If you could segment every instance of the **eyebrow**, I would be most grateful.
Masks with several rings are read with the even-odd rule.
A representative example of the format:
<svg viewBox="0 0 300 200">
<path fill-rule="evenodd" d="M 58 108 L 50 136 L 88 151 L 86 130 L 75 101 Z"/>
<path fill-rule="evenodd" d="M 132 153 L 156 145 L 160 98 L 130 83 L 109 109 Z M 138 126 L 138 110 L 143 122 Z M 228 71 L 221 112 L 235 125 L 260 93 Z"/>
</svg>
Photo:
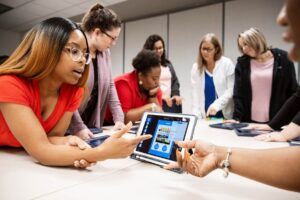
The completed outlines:
<svg viewBox="0 0 300 200">
<path fill-rule="evenodd" d="M 81 49 L 79 44 L 75 42 L 69 42 L 65 45 L 68 46 L 74 46 L 79 49 L 85 51 L 87 51 L 87 48 Z"/>
</svg>

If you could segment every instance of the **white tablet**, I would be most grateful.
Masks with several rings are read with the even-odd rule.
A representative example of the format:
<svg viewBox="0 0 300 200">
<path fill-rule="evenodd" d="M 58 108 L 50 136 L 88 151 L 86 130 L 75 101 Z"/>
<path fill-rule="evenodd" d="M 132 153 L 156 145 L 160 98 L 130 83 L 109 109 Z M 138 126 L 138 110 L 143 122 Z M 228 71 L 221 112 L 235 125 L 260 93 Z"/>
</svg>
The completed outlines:
<svg viewBox="0 0 300 200">
<path fill-rule="evenodd" d="M 135 159 L 152 163 L 160 166 L 164 166 L 172 162 L 176 162 L 176 146 L 174 141 L 181 141 L 188 140 L 192 139 L 193 134 L 197 119 L 197 117 L 193 115 L 180 114 L 174 113 L 163 113 L 145 112 L 141 121 L 141 123 L 137 132 L 137 136 L 138 135 L 152 134 L 152 138 L 148 140 L 143 141 L 137 145 L 136 149 L 131 157 Z"/>
</svg>

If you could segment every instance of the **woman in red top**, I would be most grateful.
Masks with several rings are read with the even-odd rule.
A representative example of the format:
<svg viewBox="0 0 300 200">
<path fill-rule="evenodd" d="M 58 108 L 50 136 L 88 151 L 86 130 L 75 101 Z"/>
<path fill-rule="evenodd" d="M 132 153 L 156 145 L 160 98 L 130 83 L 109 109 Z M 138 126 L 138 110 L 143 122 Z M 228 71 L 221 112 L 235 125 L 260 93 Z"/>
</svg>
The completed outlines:
<svg viewBox="0 0 300 200">
<path fill-rule="evenodd" d="M 56 18 L 48 19 L 35 26 L 27 33 L 24 39 L 16 50 L 0 67 L 0 146 L 24 147 L 29 154 L 42 164 L 54 166 L 69 166 L 74 164 L 77 167 L 87 167 L 90 163 L 111 158 L 118 158 L 128 156 L 133 150 L 135 145 L 148 137 L 137 137 L 130 140 L 122 138 L 122 135 L 130 128 L 130 124 L 125 128 L 112 136 L 104 142 L 101 146 L 92 149 L 82 140 L 76 136 L 64 137 L 64 134 L 69 124 L 73 113 L 79 106 L 84 91 L 82 87 L 86 82 L 88 74 L 88 69 L 84 70 L 88 65 L 90 58 L 88 51 L 87 42 L 83 33 L 76 24 L 66 18 Z"/>
<path fill-rule="evenodd" d="M 124 74 L 120 76 L 115 79 L 115 83 L 118 94 L 119 99 L 125 116 L 125 122 L 127 123 L 130 121 L 134 122 L 141 120 L 142 116 L 145 111 L 162 111 L 161 104 L 162 106 L 162 93 L 159 87 L 159 82 L 161 70 L 160 67 L 160 59 L 158 55 L 153 51 L 149 50 L 142 50 L 133 60 L 132 64 L 134 68 L 132 72 Z"/>
</svg>

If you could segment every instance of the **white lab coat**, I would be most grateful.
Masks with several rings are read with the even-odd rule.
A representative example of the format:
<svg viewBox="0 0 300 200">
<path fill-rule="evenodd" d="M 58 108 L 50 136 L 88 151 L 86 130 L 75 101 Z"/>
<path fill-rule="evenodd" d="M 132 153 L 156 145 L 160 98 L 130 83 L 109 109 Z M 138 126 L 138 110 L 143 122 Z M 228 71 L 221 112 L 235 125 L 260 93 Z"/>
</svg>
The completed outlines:
<svg viewBox="0 0 300 200">
<path fill-rule="evenodd" d="M 211 105 L 218 111 L 222 110 L 223 115 L 227 119 L 231 119 L 233 111 L 233 101 L 232 94 L 233 96 L 234 78 L 234 73 L 235 67 L 233 63 L 229 58 L 223 56 L 215 63 L 215 67 L 213 71 L 213 80 L 216 92 L 218 97 Z M 205 118 L 206 114 L 205 113 L 205 96 L 204 92 L 205 82 L 205 73 L 200 74 L 197 63 L 194 63 L 191 72 L 192 99 L 192 112 L 200 118 Z"/>
</svg>

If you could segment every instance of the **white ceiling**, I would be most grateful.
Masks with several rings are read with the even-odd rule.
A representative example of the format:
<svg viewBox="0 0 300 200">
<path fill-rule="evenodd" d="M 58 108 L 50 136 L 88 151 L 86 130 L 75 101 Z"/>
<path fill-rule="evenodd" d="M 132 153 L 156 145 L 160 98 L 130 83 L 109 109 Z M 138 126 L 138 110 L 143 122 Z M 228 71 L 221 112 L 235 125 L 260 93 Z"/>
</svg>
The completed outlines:
<svg viewBox="0 0 300 200">
<path fill-rule="evenodd" d="M 100 1 L 94 0 L 0 0 L 0 3 L 15 8 L 11 10 L 0 15 L 0 29 L 4 29 L 18 32 L 22 32 L 27 30 L 31 28 L 35 24 L 45 19 L 56 16 L 68 17 L 69 18 L 81 14 L 85 12 L 93 5 Z M 121 2 L 126 0 L 101 0 L 101 4 L 105 6 Z"/>
<path fill-rule="evenodd" d="M 123 21 L 172 12 L 185 9 L 210 4 L 224 1 L 222 0 L 100 0 L 102 1 L 96 0 L 0 0 L 0 3 L 14 8 L 0 15 L 0 29 L 8 30 L 18 32 L 22 32 L 26 31 L 39 22 L 50 17 L 59 16 L 70 18 L 79 22 L 83 15 L 90 7 L 96 3 L 100 3 L 111 8 L 120 16 Z"/>
</svg>

